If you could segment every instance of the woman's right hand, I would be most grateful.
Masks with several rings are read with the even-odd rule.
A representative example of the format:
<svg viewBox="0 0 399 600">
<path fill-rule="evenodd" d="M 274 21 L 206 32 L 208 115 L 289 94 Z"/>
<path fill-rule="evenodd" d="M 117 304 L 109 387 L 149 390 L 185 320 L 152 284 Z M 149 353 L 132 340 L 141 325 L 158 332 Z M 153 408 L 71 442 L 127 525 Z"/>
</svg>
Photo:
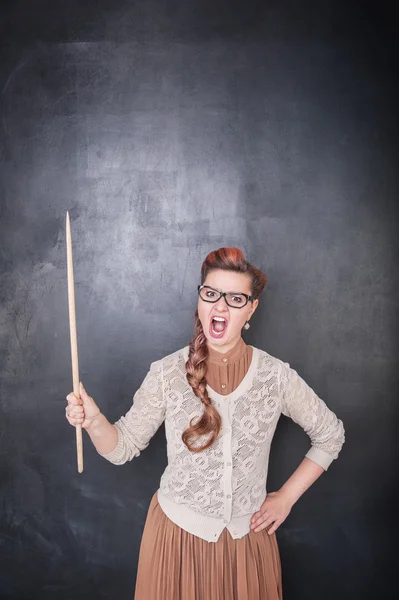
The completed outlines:
<svg viewBox="0 0 399 600">
<path fill-rule="evenodd" d="M 68 403 L 66 407 L 66 417 L 69 423 L 75 427 L 79 424 L 81 424 L 82 428 L 87 429 L 95 418 L 100 414 L 100 410 L 91 396 L 89 396 L 83 386 L 82 382 L 80 382 L 80 398 L 77 397 L 73 391 L 66 396 Z"/>
</svg>

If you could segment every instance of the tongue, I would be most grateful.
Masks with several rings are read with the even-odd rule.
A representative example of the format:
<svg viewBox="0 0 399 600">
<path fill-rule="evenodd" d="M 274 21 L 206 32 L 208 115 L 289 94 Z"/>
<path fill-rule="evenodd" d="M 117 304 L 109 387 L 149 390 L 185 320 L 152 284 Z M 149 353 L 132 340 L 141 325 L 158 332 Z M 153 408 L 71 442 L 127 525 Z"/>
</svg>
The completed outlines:
<svg viewBox="0 0 399 600">
<path fill-rule="evenodd" d="M 216 332 L 220 332 L 224 331 L 225 327 L 225 322 L 224 322 L 213 320 L 213 327 Z"/>
</svg>

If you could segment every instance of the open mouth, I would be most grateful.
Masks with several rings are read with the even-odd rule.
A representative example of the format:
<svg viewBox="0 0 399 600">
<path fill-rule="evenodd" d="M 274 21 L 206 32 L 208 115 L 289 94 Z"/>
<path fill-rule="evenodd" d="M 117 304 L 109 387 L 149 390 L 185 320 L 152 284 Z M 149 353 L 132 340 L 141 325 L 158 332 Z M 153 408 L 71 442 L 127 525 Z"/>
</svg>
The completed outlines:
<svg viewBox="0 0 399 600">
<path fill-rule="evenodd" d="M 210 333 L 212 337 L 217 338 L 221 338 L 225 333 L 227 329 L 228 322 L 227 321 L 224 317 L 220 317 L 216 316 L 218 317 L 213 317 L 210 322 Z"/>
</svg>

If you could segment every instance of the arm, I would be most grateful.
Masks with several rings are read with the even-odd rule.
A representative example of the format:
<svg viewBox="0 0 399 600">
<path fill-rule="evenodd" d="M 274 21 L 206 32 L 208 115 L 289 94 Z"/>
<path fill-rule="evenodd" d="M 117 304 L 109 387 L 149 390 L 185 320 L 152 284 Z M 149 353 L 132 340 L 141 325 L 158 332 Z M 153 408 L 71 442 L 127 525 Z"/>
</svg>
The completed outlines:
<svg viewBox="0 0 399 600">
<path fill-rule="evenodd" d="M 337 457 L 345 440 L 345 433 L 342 421 L 329 409 L 325 403 L 288 363 L 283 363 L 280 381 L 279 394 L 282 402 L 281 409 L 282 413 L 301 426 L 311 439 L 311 446 L 304 458 L 296 470 L 281 488 L 275 492 L 268 493 L 264 502 L 258 511 L 251 517 L 251 529 L 257 532 L 271 525 L 268 531 L 269 535 L 273 534 L 280 525 L 287 517 L 293 505 L 308 488 L 312 485 Z"/>
<path fill-rule="evenodd" d="M 251 529 L 257 532 L 267 527 L 272 526 L 267 530 L 269 535 L 273 534 L 290 513 L 292 507 L 302 494 L 318 479 L 325 469 L 310 459 L 305 457 L 299 466 L 281 488 L 276 492 L 268 493 L 264 502 L 259 510 L 251 517 Z"/>
<path fill-rule="evenodd" d="M 139 456 L 141 451 L 145 449 L 165 418 L 166 410 L 163 391 L 163 383 L 162 360 L 152 362 L 148 372 L 142 384 L 133 397 L 133 403 L 128 412 L 112 425 L 102 414 L 97 417 L 87 430 L 99 454 L 104 458 L 116 465 L 121 465 L 135 457 Z"/>
<path fill-rule="evenodd" d="M 310 486 L 324 473 L 325 469 L 305 456 L 305 457 L 298 467 L 286 482 L 278 491 L 285 496 L 291 508 L 295 503 Z"/>
<path fill-rule="evenodd" d="M 92 442 L 98 453 L 103 454 L 109 453 L 116 447 L 118 439 L 118 435 L 116 427 L 110 423 L 104 415 L 100 412 L 92 421 L 86 430 L 90 437 Z"/>
<path fill-rule="evenodd" d="M 345 432 L 343 424 L 333 411 L 329 409 L 325 403 L 288 363 L 283 363 L 283 370 L 281 376 L 280 396 L 282 401 L 281 410 L 283 414 L 301 426 L 310 438 L 311 446 L 305 456 L 326 470 L 334 459 L 336 459 L 345 441 Z"/>
</svg>

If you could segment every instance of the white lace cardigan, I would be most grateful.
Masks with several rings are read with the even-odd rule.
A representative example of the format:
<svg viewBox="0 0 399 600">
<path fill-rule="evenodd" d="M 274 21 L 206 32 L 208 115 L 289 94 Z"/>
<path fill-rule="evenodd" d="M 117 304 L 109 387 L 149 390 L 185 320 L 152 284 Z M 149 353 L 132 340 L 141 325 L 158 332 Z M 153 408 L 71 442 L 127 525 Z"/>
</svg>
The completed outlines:
<svg viewBox="0 0 399 600">
<path fill-rule="evenodd" d="M 141 386 L 135 393 L 131 409 L 114 424 L 118 433 L 117 446 L 109 453 L 100 455 L 118 466 L 140 455 L 164 420 L 166 434 L 168 463 L 161 477 L 158 493 L 158 502 L 168 518 L 187 531 L 209 542 L 216 542 L 226 526 L 234 539 L 240 538 L 250 531 L 250 519 L 265 500 L 270 446 L 281 412 L 300 425 L 309 436 L 311 444 L 306 456 L 327 470 L 332 461 L 337 458 L 345 439 L 343 423 L 337 417 L 289 364 L 253 346 L 252 361 L 244 378 L 235 390 L 226 396 L 217 393 L 207 385 L 209 395 L 222 418 L 222 429 L 211 447 L 198 453 L 190 452 L 180 438 L 192 417 L 199 418 L 203 411 L 203 405 L 187 382 L 185 366 L 189 351 L 188 345 L 153 363 Z M 204 436 L 195 443 L 202 446 Z"/>
</svg>

